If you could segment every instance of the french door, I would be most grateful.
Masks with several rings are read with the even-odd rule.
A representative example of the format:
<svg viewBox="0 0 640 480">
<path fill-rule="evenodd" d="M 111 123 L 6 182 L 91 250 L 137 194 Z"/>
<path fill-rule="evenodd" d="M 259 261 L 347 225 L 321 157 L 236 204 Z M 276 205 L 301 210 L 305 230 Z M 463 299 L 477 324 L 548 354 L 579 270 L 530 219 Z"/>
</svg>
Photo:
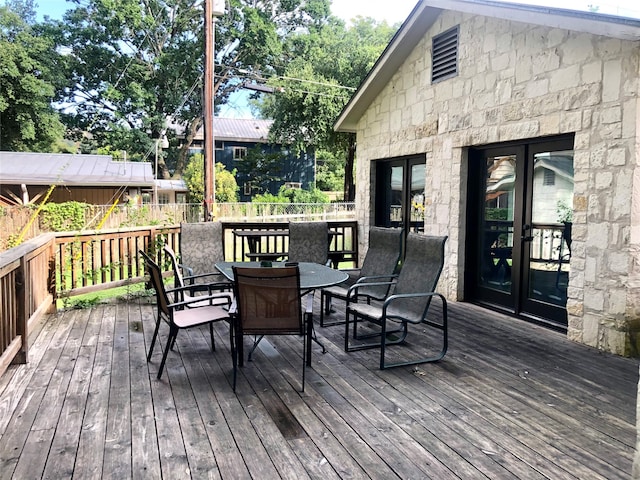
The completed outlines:
<svg viewBox="0 0 640 480">
<path fill-rule="evenodd" d="M 573 136 L 471 150 L 470 159 L 467 259 L 465 296 L 470 300 L 493 306 L 511 313 L 562 328 L 566 326 L 566 306 L 571 248 L 571 220 L 573 200 Z"/>
<path fill-rule="evenodd" d="M 403 228 L 407 231 L 424 232 L 424 225 L 426 164 L 424 157 L 408 157 L 389 160 L 376 161 L 375 204 L 375 226 Z"/>
</svg>

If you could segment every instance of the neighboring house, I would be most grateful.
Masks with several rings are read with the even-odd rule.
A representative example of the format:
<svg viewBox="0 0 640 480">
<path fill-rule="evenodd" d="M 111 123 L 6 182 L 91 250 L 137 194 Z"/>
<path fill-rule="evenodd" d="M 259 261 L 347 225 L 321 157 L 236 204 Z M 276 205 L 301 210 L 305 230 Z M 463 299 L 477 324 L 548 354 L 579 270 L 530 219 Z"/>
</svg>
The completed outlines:
<svg viewBox="0 0 640 480">
<path fill-rule="evenodd" d="M 56 186 L 47 201 L 57 203 L 75 201 L 98 205 L 110 205 L 116 201 L 139 204 L 152 202 L 154 194 L 157 190 L 159 203 L 185 203 L 187 189 L 182 181 L 158 180 L 156 189 L 151 162 L 133 162 L 113 161 L 111 157 L 106 155 L 87 155 L 10 152 L 0 152 L 0 205 L 8 205 L 17 203 L 28 203 L 37 198 L 36 203 L 44 198 L 51 185 Z"/>
<path fill-rule="evenodd" d="M 183 180 L 168 179 L 170 180 L 155 180 L 156 183 L 157 203 L 161 205 L 168 204 L 184 204 L 188 203 L 188 188 Z"/>
<path fill-rule="evenodd" d="M 252 183 L 255 177 L 242 171 L 241 163 L 245 160 L 248 153 L 257 146 L 264 154 L 280 154 L 281 158 L 280 172 L 270 172 L 281 180 L 269 182 L 268 188 L 271 193 L 276 194 L 282 185 L 287 185 L 293 188 L 310 188 L 314 185 L 315 177 L 315 155 L 312 150 L 298 155 L 289 151 L 287 147 L 276 144 L 272 144 L 268 141 L 269 129 L 274 121 L 259 119 L 240 119 L 215 117 L 213 122 L 216 162 L 222 162 L 226 169 L 230 171 L 237 169 L 236 180 L 239 187 L 240 201 L 250 201 L 252 196 L 258 193 Z M 191 153 L 202 153 L 204 142 L 204 130 L 200 129 L 197 133 L 190 149 Z"/>
<path fill-rule="evenodd" d="M 438 288 L 447 298 L 472 302 L 567 332 L 570 339 L 607 351 L 625 355 L 639 355 L 640 333 L 640 20 L 568 10 L 480 0 L 420 0 L 336 121 L 336 130 L 357 133 L 357 216 L 363 245 L 369 225 L 399 225 L 422 228 L 427 234 L 448 235 L 446 264 Z"/>
</svg>

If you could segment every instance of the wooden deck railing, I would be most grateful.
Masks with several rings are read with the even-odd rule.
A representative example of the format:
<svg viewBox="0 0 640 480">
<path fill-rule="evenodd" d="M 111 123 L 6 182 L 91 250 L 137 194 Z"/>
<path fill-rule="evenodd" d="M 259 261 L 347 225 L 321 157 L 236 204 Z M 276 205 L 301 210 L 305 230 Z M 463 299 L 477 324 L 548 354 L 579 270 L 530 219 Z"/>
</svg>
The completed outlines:
<svg viewBox="0 0 640 480">
<path fill-rule="evenodd" d="M 288 230 L 289 222 L 223 222 L 224 251 L 227 260 L 240 261 L 245 261 L 251 253 L 244 237 L 232 234 L 236 231 L 258 231 L 283 232 L 283 235 L 266 235 L 260 239 L 259 252 L 269 253 L 276 252 L 286 253 L 288 249 Z M 333 234 L 329 249 L 329 256 L 335 266 L 346 263 L 350 266 L 357 267 L 358 257 L 358 242 L 357 221 L 327 221 L 329 228 Z"/>
<path fill-rule="evenodd" d="M 160 260 L 162 246 L 167 244 L 176 249 L 179 243 L 180 226 L 169 227 L 138 227 L 119 230 L 110 230 L 76 233 L 56 233 L 56 247 L 55 270 L 56 290 L 59 296 L 72 296 L 141 282 L 144 276 L 143 264 L 137 252 L 142 249 L 157 253 Z"/>
<path fill-rule="evenodd" d="M 11 363 L 26 363 L 28 359 L 28 334 L 31 324 L 52 307 L 54 296 L 53 280 L 50 274 L 53 270 L 55 238 L 54 234 L 44 234 L 19 246 L 0 253 L 0 376 Z"/>
</svg>

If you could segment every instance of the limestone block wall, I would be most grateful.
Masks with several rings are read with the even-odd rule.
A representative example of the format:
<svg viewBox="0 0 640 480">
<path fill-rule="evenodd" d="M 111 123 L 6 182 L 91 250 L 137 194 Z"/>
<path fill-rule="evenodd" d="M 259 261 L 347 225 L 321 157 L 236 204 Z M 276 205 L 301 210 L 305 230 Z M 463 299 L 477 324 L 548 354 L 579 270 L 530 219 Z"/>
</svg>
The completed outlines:
<svg viewBox="0 0 640 480">
<path fill-rule="evenodd" d="M 425 155 L 427 163 L 425 229 L 428 234 L 448 234 L 447 263 L 438 288 L 451 299 L 460 299 L 463 289 L 467 163 L 467 147 L 569 133 L 575 133 L 575 176 L 572 257 L 567 309 L 569 315 L 568 336 L 577 341 L 619 354 L 635 354 L 640 320 L 640 155 L 638 89 L 640 70 L 640 48 L 637 43 L 577 32 L 460 13 L 444 11 L 359 121 L 357 135 L 357 189 L 358 221 L 366 232 L 375 201 L 371 190 L 374 160 L 414 154 Z M 459 24 L 459 76 L 431 85 L 431 38 L 435 35 Z M 365 251 L 366 238 L 363 234 L 361 251 Z"/>
</svg>

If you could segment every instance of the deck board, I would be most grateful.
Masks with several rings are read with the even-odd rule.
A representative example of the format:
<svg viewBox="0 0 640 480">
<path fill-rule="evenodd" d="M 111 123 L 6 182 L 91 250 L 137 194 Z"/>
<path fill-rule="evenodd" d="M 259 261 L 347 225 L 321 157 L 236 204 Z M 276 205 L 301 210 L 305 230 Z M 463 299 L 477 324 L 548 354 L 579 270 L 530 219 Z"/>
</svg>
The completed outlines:
<svg viewBox="0 0 640 480">
<path fill-rule="evenodd" d="M 129 301 L 47 315 L 31 336 L 30 364 L 11 366 L 0 380 L 0 478 L 163 478 L 168 479 L 211 478 L 381 478 L 486 479 L 505 478 L 548 479 L 629 479 L 635 446 L 635 408 L 638 379 L 638 361 L 609 355 L 567 340 L 564 335 L 467 304 L 453 303 L 450 307 L 450 348 L 443 362 L 379 371 L 377 349 L 344 353 L 344 327 L 315 328 L 328 353 L 313 344 L 313 367 L 307 369 L 305 392 L 301 392 L 302 349 L 299 337 L 266 338 L 239 373 L 237 391 L 233 392 L 228 326 L 222 321 L 215 326 L 216 351 L 212 352 L 207 327 L 181 332 L 160 380 L 155 379 L 167 333 L 163 325 L 151 362 L 145 361 L 155 322 L 154 308 L 145 297 Z M 411 334 L 407 345 L 390 348 L 391 357 L 415 355 L 428 336 L 419 331 Z M 336 301 L 336 316 L 344 307 Z"/>
</svg>

